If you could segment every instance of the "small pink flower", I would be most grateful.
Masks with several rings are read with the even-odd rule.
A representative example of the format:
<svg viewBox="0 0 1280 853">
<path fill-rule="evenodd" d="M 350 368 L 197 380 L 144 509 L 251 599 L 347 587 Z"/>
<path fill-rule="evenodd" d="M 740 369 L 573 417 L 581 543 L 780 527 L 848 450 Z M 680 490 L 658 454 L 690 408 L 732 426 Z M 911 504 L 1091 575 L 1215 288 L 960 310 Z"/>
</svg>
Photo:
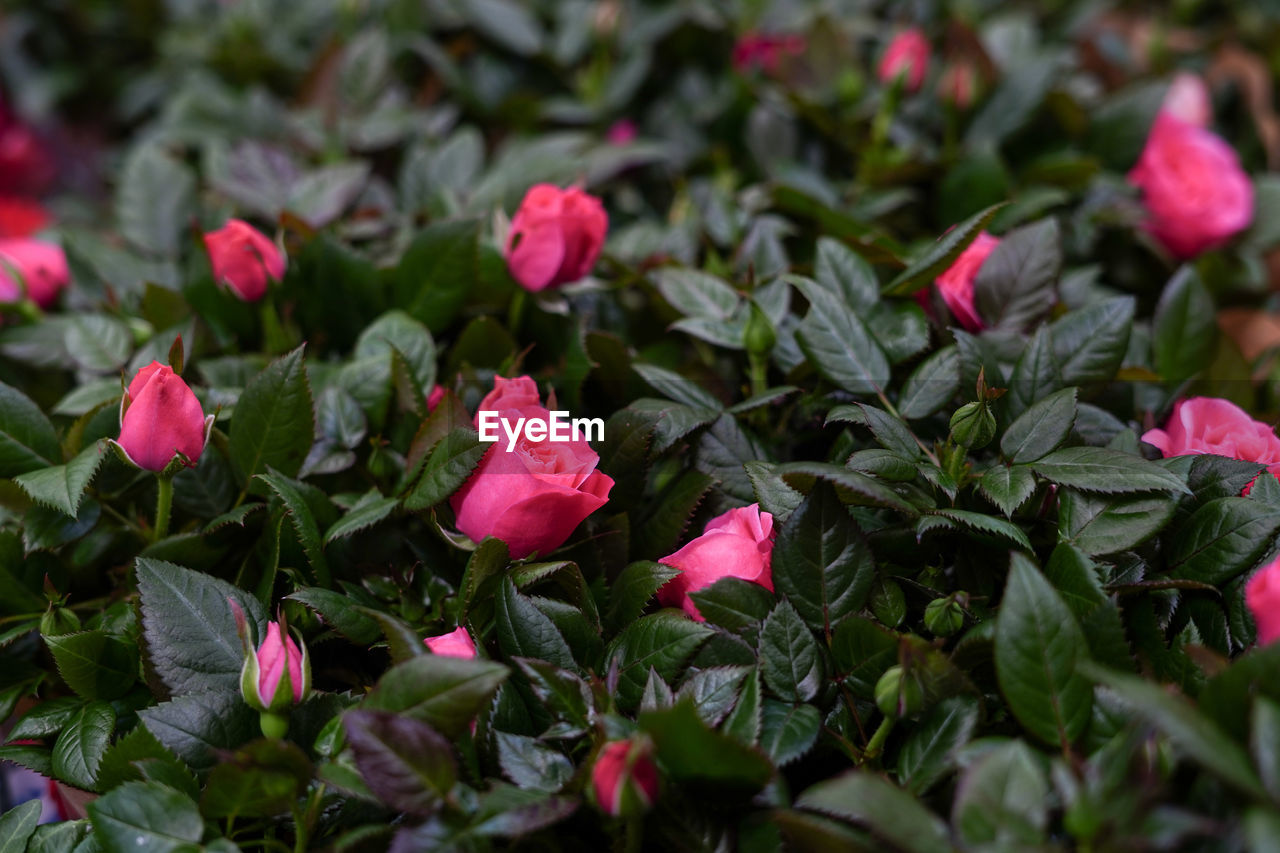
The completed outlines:
<svg viewBox="0 0 1280 853">
<path fill-rule="evenodd" d="M 1212 121 L 1212 106 L 1209 90 L 1200 76 L 1190 72 L 1179 72 L 1175 76 L 1162 102 L 1161 111 L 1196 126 L 1207 127 Z"/>
<path fill-rule="evenodd" d="M 887 47 L 878 67 L 878 78 L 884 85 L 892 85 L 898 78 L 903 78 L 905 91 L 911 93 L 919 91 L 927 74 L 930 55 L 930 45 L 922 30 L 912 27 L 898 33 Z"/>
<path fill-rule="evenodd" d="M 450 657 L 472 659 L 477 656 L 477 647 L 465 627 L 459 626 L 454 631 L 425 638 L 424 643 L 433 654 Z"/>
<path fill-rule="evenodd" d="M 269 622 L 266 637 L 257 651 L 259 673 L 258 680 L 259 696 L 265 705 L 272 706 L 279 685 L 287 666 L 294 703 L 301 703 L 307 686 L 304 681 L 302 668 L 303 656 L 292 637 L 283 636 L 278 622 Z"/>
<path fill-rule="evenodd" d="M 137 467 L 156 472 L 163 471 L 179 452 L 186 457 L 188 465 L 193 467 L 202 453 L 213 416 L 206 417 L 198 400 L 182 378 L 175 373 L 170 366 L 154 361 L 137 373 L 126 390 L 122 404 L 121 432 L 116 443 Z"/>
<path fill-rule="evenodd" d="M 800 34 L 776 34 L 749 32 L 739 37 L 733 49 L 732 62 L 735 71 L 744 75 L 757 67 L 771 75 L 777 75 L 786 57 L 802 55 L 806 48 L 806 39 Z"/>
<path fill-rule="evenodd" d="M 624 118 L 613 123 L 606 132 L 606 140 L 609 144 L 618 146 L 625 145 L 633 141 L 638 135 L 637 127 L 632 120 Z"/>
<path fill-rule="evenodd" d="M 658 561 L 682 572 L 658 590 L 658 599 L 664 606 L 679 606 L 694 620 L 705 621 L 689 594 L 704 589 L 724 577 L 734 577 L 756 583 L 772 591 L 771 558 L 774 542 L 773 515 L 760 511 L 758 503 L 746 507 L 732 509 L 707 523 L 702 534 L 671 555 Z"/>
<path fill-rule="evenodd" d="M 505 251 L 509 270 L 517 282 L 528 291 L 535 292 L 582 279 L 590 272 L 602 250 L 609 221 L 600 199 L 572 186 L 563 190 L 551 184 L 537 184 L 529 189 L 512 220 Z"/>
<path fill-rule="evenodd" d="M 597 802 L 602 811 L 613 817 L 642 813 L 650 808 L 657 799 L 660 788 L 659 774 L 651 756 L 652 746 L 645 740 L 620 740 L 607 743 L 601 750 L 592 771 L 592 781 Z"/>
<path fill-rule="evenodd" d="M 203 236 L 215 280 L 226 287 L 241 301 L 254 302 L 260 300 L 267 291 L 269 280 L 280 281 L 286 269 L 286 257 L 272 240 L 242 220 L 230 219 L 224 227 Z"/>
<path fill-rule="evenodd" d="M 446 394 L 443 385 L 435 384 L 427 396 L 426 401 L 426 405 L 429 413 L 434 411 Z"/>
<path fill-rule="evenodd" d="M 1257 630 L 1257 640 L 1259 645 L 1268 645 L 1280 639 L 1280 558 L 1256 571 L 1246 584 L 1245 591 L 1246 603 L 1253 617 Z"/>
<path fill-rule="evenodd" d="M 960 110 L 966 109 L 974 102 L 977 86 L 977 74 L 973 66 L 966 62 L 957 62 L 949 65 L 943 70 L 937 81 L 938 96 L 944 101 L 955 105 Z"/>
<path fill-rule="evenodd" d="M 70 277 L 66 256 L 61 248 L 53 243 L 24 237 L 0 239 L 0 302 L 11 302 L 20 299 L 25 285 L 26 294 L 42 308 L 48 308 L 55 302 L 60 291 L 69 283 Z"/>
<path fill-rule="evenodd" d="M 1142 191 L 1148 217 L 1143 227 L 1176 258 L 1185 260 L 1222 245 L 1252 223 L 1254 212 L 1254 192 L 1251 180 L 1241 167 L 1235 151 L 1225 140 L 1204 128 L 1164 111 L 1157 115 L 1138 163 L 1128 174 L 1127 180 Z"/>
<path fill-rule="evenodd" d="M 965 330 L 976 333 L 984 328 L 984 323 L 976 311 L 974 283 L 984 263 L 1001 241 L 983 230 L 974 240 L 956 259 L 951 266 L 935 279 L 935 286 L 951 313 Z M 926 301 L 922 290 L 918 297 L 922 303 Z"/>
</svg>

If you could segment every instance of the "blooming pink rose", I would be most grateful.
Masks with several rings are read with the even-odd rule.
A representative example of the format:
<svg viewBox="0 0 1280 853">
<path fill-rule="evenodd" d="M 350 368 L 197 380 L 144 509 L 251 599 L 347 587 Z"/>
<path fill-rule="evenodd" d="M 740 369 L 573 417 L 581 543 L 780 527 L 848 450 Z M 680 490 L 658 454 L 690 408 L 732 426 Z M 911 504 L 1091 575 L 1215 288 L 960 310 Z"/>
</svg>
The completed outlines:
<svg viewBox="0 0 1280 853">
<path fill-rule="evenodd" d="M 1148 215 L 1144 226 L 1171 254 L 1180 259 L 1188 259 L 1223 244 L 1252 222 L 1254 205 L 1253 186 L 1230 145 L 1210 131 L 1162 111 L 1157 116 L 1137 165 L 1128 173 L 1128 181 L 1142 190 Z"/>
<path fill-rule="evenodd" d="M 584 519 L 605 504 L 614 480 L 596 469 L 600 458 L 587 441 L 530 441 L 522 432 L 509 452 L 505 436 L 492 445 L 464 485 L 450 498 L 459 530 L 478 542 L 491 534 L 506 543 L 512 557 L 519 560 L 535 552 L 545 554 L 561 546 Z M 513 379 L 496 378 L 494 390 L 482 401 L 479 411 L 497 411 L 502 418 L 550 418 L 550 412 L 542 406 L 533 380 L 526 376 Z"/>
<path fill-rule="evenodd" d="M 528 291 L 535 292 L 583 278 L 590 272 L 601 252 L 607 231 L 608 219 L 600 200 L 576 187 L 562 189 L 550 184 L 537 184 L 529 189 L 512 220 L 506 246 L 508 268 L 518 283 Z"/>
<path fill-rule="evenodd" d="M 1206 127 L 1212 122 L 1212 105 L 1209 91 L 1202 78 L 1192 72 L 1179 72 L 1175 76 L 1162 102 L 1161 111 L 1180 119 L 1185 122 L 1201 127 Z"/>
<path fill-rule="evenodd" d="M 1264 464 L 1272 474 L 1280 478 L 1280 439 L 1270 425 L 1253 419 L 1243 410 L 1227 400 L 1208 397 L 1195 397 L 1177 401 L 1165 429 L 1152 429 L 1143 434 L 1142 440 L 1158 448 L 1165 457 L 1188 455 L 1211 454 Z M 1243 491 L 1248 494 L 1251 484 Z"/>
<path fill-rule="evenodd" d="M 434 655 L 471 659 L 477 657 L 477 648 L 467 630 L 460 625 L 454 631 L 425 638 L 424 643 Z"/>
<path fill-rule="evenodd" d="M 769 74 L 775 74 L 780 70 L 783 60 L 789 56 L 800 56 L 806 48 L 806 39 L 800 34 L 776 34 L 749 32 L 739 37 L 734 46 L 732 57 L 732 65 L 739 74 L 746 74 L 755 68 L 759 68 Z"/>
<path fill-rule="evenodd" d="M 0 238 L 17 238 L 30 237 L 48 224 L 51 217 L 42 205 L 29 199 L 14 197 L 0 197 Z"/>
<path fill-rule="evenodd" d="M 905 91 L 912 94 L 920 89 L 927 74 L 930 54 L 930 46 L 923 32 L 918 28 L 913 27 L 900 32 L 892 39 L 880 61 L 877 74 L 880 81 L 886 85 L 892 84 L 901 76 L 904 80 Z"/>
<path fill-rule="evenodd" d="M 953 104 L 959 109 L 965 110 L 974 102 L 977 86 L 977 74 L 973 66 L 966 62 L 957 62 L 949 65 L 943 70 L 937 81 L 938 96 L 945 102 Z"/>
<path fill-rule="evenodd" d="M 1256 571 L 1246 584 L 1245 591 L 1246 604 L 1253 616 L 1257 631 L 1257 640 L 1260 645 L 1268 645 L 1280 638 L 1280 558 Z"/>
<path fill-rule="evenodd" d="M 259 696 L 265 705 L 272 705 L 278 687 L 287 665 L 294 703 L 302 702 L 304 696 L 305 685 L 302 670 L 302 654 L 292 637 L 283 635 L 278 622 L 269 622 L 266 638 L 257 650 L 259 673 L 258 683 Z"/>
<path fill-rule="evenodd" d="M 1001 240 L 983 230 L 956 259 L 951 266 L 935 279 L 935 286 L 951 313 L 966 331 L 979 332 L 985 327 L 975 307 L 974 283 L 982 266 Z M 926 291 L 917 291 L 917 298 L 923 306 L 928 304 Z"/>
<path fill-rule="evenodd" d="M 646 741 L 620 740 L 608 743 L 602 748 L 592 770 L 592 781 L 597 802 L 602 811 L 614 818 L 648 810 L 658 797 L 660 785 L 658 770 L 651 757 L 652 746 Z"/>
<path fill-rule="evenodd" d="M 242 220 L 230 219 L 223 228 L 205 234 L 203 239 L 208 252 L 215 281 L 227 287 L 242 301 L 258 301 L 265 295 L 269 280 L 281 280 L 286 268 L 286 259 L 276 244 L 269 238 Z"/>
<path fill-rule="evenodd" d="M 199 402 L 189 387 L 169 366 L 154 362 L 141 369 L 128 386 L 122 402 L 123 413 L 118 444 L 137 467 L 158 472 L 166 468 L 177 453 L 185 454 L 189 466 L 194 466 L 201 455 L 212 420 L 206 418 Z"/>
<path fill-rule="evenodd" d="M 680 606 L 694 620 L 705 621 L 689 594 L 710 586 L 723 577 L 734 577 L 756 583 L 772 591 L 771 558 L 774 543 L 773 518 L 770 513 L 760 511 L 758 504 L 732 509 L 709 522 L 701 535 L 673 554 L 658 561 L 682 572 L 658 590 L 658 599 L 664 606 Z"/>
<path fill-rule="evenodd" d="M 58 294 L 69 282 L 70 276 L 67 261 L 63 251 L 57 244 L 23 237 L 19 238 L 0 239 L 0 302 L 12 302 L 21 298 L 23 284 L 28 296 L 43 308 L 48 308 L 55 302 Z"/>
</svg>

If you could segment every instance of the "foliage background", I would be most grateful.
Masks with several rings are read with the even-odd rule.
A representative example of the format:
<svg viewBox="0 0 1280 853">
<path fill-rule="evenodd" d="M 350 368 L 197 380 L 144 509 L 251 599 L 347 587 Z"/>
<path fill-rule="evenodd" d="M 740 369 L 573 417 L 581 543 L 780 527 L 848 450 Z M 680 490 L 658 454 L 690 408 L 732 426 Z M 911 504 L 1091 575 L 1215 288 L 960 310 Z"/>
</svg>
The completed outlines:
<svg viewBox="0 0 1280 853">
<path fill-rule="evenodd" d="M 1276 349 L 1280 139 L 1274 97 L 1280 12 L 1264 3 L 1095 4 L 401 0 L 60 0 L 4 4 L 0 72 L 8 109 L 36 129 L 55 170 L 43 197 L 74 274 L 60 307 L 36 318 L 7 311 L 0 352 L 0 719 L 24 710 L 0 756 L 100 796 L 84 820 L 34 830 L 29 811 L 0 817 L 3 849 L 198 849 L 478 849 L 510 845 L 778 849 L 1269 849 L 1280 835 L 1280 696 L 1275 648 L 1257 649 L 1241 589 L 1251 569 L 1276 557 L 1280 484 L 1268 475 L 1239 497 L 1261 466 L 1215 457 L 1160 460 L 1137 440 L 1182 395 L 1226 396 L 1270 423 L 1280 412 Z M 451 535 L 447 501 L 477 457 L 463 426 L 495 375 L 533 374 L 577 415 L 607 418 L 600 465 L 618 485 L 562 552 L 512 566 L 500 542 L 470 546 Z M 1177 267 L 1136 227 L 1143 210 L 1126 181 L 1174 69 L 1201 72 L 1214 89 L 1215 122 L 1256 182 L 1255 224 L 1228 247 Z M 150 542 L 155 483 L 99 449 L 117 430 L 120 383 L 183 337 L 187 378 L 218 423 L 198 467 L 178 477 L 172 535 Z M 606 201 L 611 234 L 594 279 L 538 298 L 521 292 L 505 271 L 501 236 L 526 187 L 577 181 Z M 706 624 L 657 608 L 658 563 L 722 510 L 756 501 L 778 518 L 775 591 L 724 581 L 699 598 Z M 225 597 L 239 599 L 259 627 L 281 602 L 310 645 L 318 694 L 296 711 L 287 742 L 262 741 L 235 685 L 240 662 Z M 264 312 L 217 289 L 197 237 L 233 214 L 280 232 L 290 269 Z M 647 818 L 617 822 L 593 809 L 586 784 L 599 745 L 637 730 L 653 740 L 667 791 Z M 947 329 L 913 300 L 984 225 L 1013 246 L 978 284 L 983 334 Z M 873 70 L 889 37 L 904 24 L 923 25 L 935 49 L 930 84 L 894 105 Z M 750 32 L 802 34 L 808 47 L 771 68 L 733 68 L 734 43 Z M 950 438 L 953 411 L 980 398 L 979 379 L 997 389 L 993 440 L 967 449 Z M 462 623 L 481 641 L 485 660 L 467 663 L 426 656 L 420 640 Z M 960 61 L 979 70 L 980 97 L 965 110 L 938 100 L 937 71 Z M 896 713 L 877 709 L 874 685 L 893 664 L 903 672 Z M 428 418 L 424 395 L 438 382 L 455 393 Z M 937 600 L 963 616 L 954 626 L 928 616 Z M 634 140 L 608 141 L 618 120 L 634 122 Z"/>
</svg>

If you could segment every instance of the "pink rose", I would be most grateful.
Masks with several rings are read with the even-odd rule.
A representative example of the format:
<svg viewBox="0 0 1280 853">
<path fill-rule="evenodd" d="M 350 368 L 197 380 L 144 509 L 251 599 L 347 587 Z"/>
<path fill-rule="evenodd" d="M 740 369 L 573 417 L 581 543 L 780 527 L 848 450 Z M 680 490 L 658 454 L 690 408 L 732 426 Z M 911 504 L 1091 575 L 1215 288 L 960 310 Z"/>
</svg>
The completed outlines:
<svg viewBox="0 0 1280 853">
<path fill-rule="evenodd" d="M 458 529 L 477 542 L 492 534 L 506 543 L 513 558 L 522 559 L 535 552 L 545 555 L 562 545 L 586 517 L 605 504 L 614 480 L 596 469 L 600 458 L 586 440 L 562 441 L 530 441 L 522 429 L 510 451 L 505 434 L 489 449 L 464 485 L 450 498 Z M 514 379 L 495 378 L 495 388 L 482 402 L 478 411 L 495 411 L 513 423 L 518 418 L 550 420 L 550 412 L 541 404 L 534 381 L 527 376 Z"/>
<path fill-rule="evenodd" d="M 137 467 L 158 472 L 164 470 L 178 453 L 185 455 L 187 466 L 194 467 L 201 454 L 213 421 L 212 415 L 206 418 L 199 402 L 189 387 L 169 366 L 155 361 L 142 368 L 130 383 L 122 401 L 121 431 L 117 443 Z"/>
<path fill-rule="evenodd" d="M 292 637 L 283 636 L 278 622 L 269 622 L 266 639 L 257 650 L 259 669 L 259 694 L 265 704 L 270 705 L 273 701 L 280 682 L 287 667 L 294 703 L 301 702 L 304 695 L 305 686 L 302 670 L 302 654 Z"/>
<path fill-rule="evenodd" d="M 1270 425 L 1253 419 L 1235 404 L 1219 398 L 1193 397 L 1176 402 L 1165 429 L 1152 429 L 1143 434 L 1142 440 L 1158 448 L 1165 457 L 1186 455 L 1213 454 L 1266 465 L 1271 473 L 1280 478 L 1280 440 Z M 1251 483 L 1243 491 L 1248 495 Z"/>
<path fill-rule="evenodd" d="M 606 140 L 609 144 L 619 146 L 628 144 L 636 138 L 638 132 L 635 124 L 632 120 L 624 118 L 613 123 L 606 132 Z"/>
<path fill-rule="evenodd" d="M 965 330 L 976 333 L 985 327 L 975 307 L 974 283 L 982 266 L 1001 240 L 983 231 L 973 241 L 956 259 L 951 266 L 935 279 L 935 286 L 951 313 Z M 917 291 L 917 300 L 927 308 L 927 296 L 925 291 Z"/>
<path fill-rule="evenodd" d="M 620 740 L 607 743 L 601 750 L 592 771 L 592 782 L 597 803 L 602 811 L 611 817 L 629 816 L 647 811 L 657 799 L 660 788 L 659 772 L 651 757 L 652 745 L 646 740 Z"/>
<path fill-rule="evenodd" d="M 892 39 L 880 61 L 877 74 L 880 81 L 889 86 L 902 76 L 905 91 L 912 94 L 920 89 L 927 74 L 930 54 L 930 46 L 923 32 L 918 28 L 913 27 L 900 32 Z"/>
<path fill-rule="evenodd" d="M 732 64 L 735 70 L 742 75 L 748 73 L 756 67 L 770 74 L 777 74 L 785 58 L 789 56 L 800 56 L 806 48 L 806 39 L 798 34 L 775 34 L 748 32 L 739 37 L 733 49 Z"/>
<path fill-rule="evenodd" d="M 664 606 L 680 606 L 694 620 L 705 621 L 688 593 L 704 589 L 724 577 L 735 577 L 756 583 L 772 591 L 771 558 L 774 543 L 773 518 L 770 513 L 760 511 L 758 504 L 732 509 L 709 522 L 703 533 L 675 553 L 663 558 L 659 562 L 678 569 L 682 572 L 658 590 L 658 599 Z"/>
<path fill-rule="evenodd" d="M 50 223 L 50 216 L 42 205 L 29 199 L 14 197 L 0 197 L 0 238 L 19 238 L 30 237 Z"/>
<path fill-rule="evenodd" d="M 471 659 L 477 657 L 477 648 L 467 630 L 460 625 L 454 631 L 425 638 L 424 643 L 434 655 Z"/>
<path fill-rule="evenodd" d="M 1259 645 L 1268 645 L 1280 638 L 1280 557 L 1278 559 L 1259 569 L 1248 581 L 1245 588 L 1245 598 L 1247 606 L 1253 616 L 1257 631 L 1257 640 Z"/>
<path fill-rule="evenodd" d="M 267 291 L 269 280 L 280 281 L 286 269 L 286 258 L 272 240 L 242 220 L 230 219 L 223 228 L 205 234 L 203 239 L 208 252 L 214 277 L 217 282 L 229 288 L 234 295 L 243 301 L 252 302 L 260 300 Z"/>
<path fill-rule="evenodd" d="M 445 395 L 445 389 L 440 385 L 436 383 L 426 397 L 426 405 L 429 413 L 434 411 Z"/>
<path fill-rule="evenodd" d="M 938 96 L 944 101 L 955 105 L 960 110 L 966 109 L 974 102 L 977 86 L 977 75 L 973 66 L 965 61 L 948 65 L 942 72 L 937 81 Z"/>
<path fill-rule="evenodd" d="M 1202 78 L 1192 72 L 1179 72 L 1174 77 L 1161 105 L 1161 111 L 1180 119 L 1185 122 L 1201 127 L 1206 127 L 1212 122 L 1212 106 L 1209 91 Z"/>
<path fill-rule="evenodd" d="M 1234 151 L 1224 140 L 1210 131 L 1162 111 L 1157 116 L 1137 165 L 1128 173 L 1128 181 L 1142 190 L 1148 216 L 1144 226 L 1171 254 L 1180 259 L 1188 259 L 1221 245 L 1250 224 L 1253 218 L 1254 196 L 1252 183 L 1241 167 Z"/>
<path fill-rule="evenodd" d="M 550 184 L 537 184 L 529 189 L 512 220 L 506 246 L 508 268 L 518 283 L 528 291 L 535 292 L 579 280 L 589 273 L 599 256 L 606 236 L 608 219 L 600 200 L 576 187 L 562 189 Z"/>
<path fill-rule="evenodd" d="M 10 302 L 20 300 L 25 285 L 26 294 L 42 308 L 48 308 L 55 302 L 58 294 L 69 282 L 70 276 L 67 262 L 63 249 L 52 243 L 23 237 L 19 238 L 0 239 L 0 302 Z"/>
</svg>

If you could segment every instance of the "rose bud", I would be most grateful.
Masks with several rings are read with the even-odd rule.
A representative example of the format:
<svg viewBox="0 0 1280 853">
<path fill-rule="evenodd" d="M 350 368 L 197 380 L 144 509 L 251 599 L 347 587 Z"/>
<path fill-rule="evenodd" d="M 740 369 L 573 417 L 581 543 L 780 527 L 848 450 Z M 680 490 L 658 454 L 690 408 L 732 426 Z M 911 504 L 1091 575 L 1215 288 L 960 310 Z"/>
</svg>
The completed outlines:
<svg viewBox="0 0 1280 853">
<path fill-rule="evenodd" d="M 465 627 L 459 626 L 454 631 L 425 638 L 424 643 L 433 654 L 450 657 L 473 659 L 477 657 L 477 649 L 475 644 Z"/>
<path fill-rule="evenodd" d="M 272 240 L 242 220 L 230 219 L 223 228 L 203 235 L 215 280 L 230 289 L 234 295 L 243 301 L 252 302 L 260 300 L 266 293 L 269 280 L 279 281 L 283 277 L 286 267 L 286 258 Z"/>
<path fill-rule="evenodd" d="M 535 292 L 581 279 L 589 273 L 599 256 L 606 236 L 608 219 L 600 200 L 573 186 L 563 190 L 551 184 L 537 184 L 529 189 L 512 220 L 505 250 L 510 273 L 524 289 Z"/>
<path fill-rule="evenodd" d="M 658 797 L 660 786 L 658 770 L 652 759 L 652 744 L 646 739 L 610 741 L 601 750 L 592 771 L 592 783 L 597 804 L 602 811 L 613 817 L 626 817 L 640 814 L 650 809 Z"/>
<path fill-rule="evenodd" d="M 1196 126 L 1206 127 L 1212 122 L 1212 106 L 1209 91 L 1202 78 L 1192 72 L 1180 72 L 1175 75 L 1161 105 L 1161 111 Z"/>
<path fill-rule="evenodd" d="M 807 46 L 807 40 L 801 34 L 780 34 L 749 32 L 739 37 L 734 46 L 731 60 L 735 71 L 741 74 L 749 73 L 753 68 L 758 68 L 771 75 L 775 75 L 782 69 L 784 61 L 789 57 L 799 56 L 803 54 Z"/>
<path fill-rule="evenodd" d="M 935 286 L 944 303 L 955 318 L 966 331 L 979 332 L 985 327 L 975 308 L 974 283 L 982 266 L 999 243 L 999 239 L 983 231 L 974 240 L 956 259 L 951 266 L 935 279 Z M 927 291 L 917 291 L 917 300 L 927 308 Z"/>
<path fill-rule="evenodd" d="M 1128 173 L 1127 181 L 1142 191 L 1147 217 L 1143 227 L 1177 259 L 1186 260 L 1224 244 L 1233 236 L 1249 226 L 1253 219 L 1254 192 L 1251 180 L 1241 167 L 1235 152 L 1227 142 L 1210 131 L 1163 111 L 1157 115 L 1137 165 Z"/>
<path fill-rule="evenodd" d="M 24 287 L 27 296 L 42 308 L 48 308 L 55 302 L 59 292 L 68 284 L 70 277 L 67 261 L 63 250 L 54 243 L 27 238 L 0 239 L 0 302 L 14 302 L 21 299 Z"/>
<path fill-rule="evenodd" d="M 619 146 L 628 144 L 635 140 L 638 134 L 636 124 L 630 119 L 624 118 L 616 121 L 607 129 L 605 136 L 606 141 L 611 145 Z"/>
<path fill-rule="evenodd" d="M 426 397 L 426 404 L 428 413 L 433 412 L 445 395 L 445 390 L 443 386 L 435 384 Z"/>
<path fill-rule="evenodd" d="M 1245 601 L 1254 619 L 1257 631 L 1257 641 L 1259 645 L 1268 645 L 1280 638 L 1280 557 L 1258 570 L 1248 581 L 1245 588 Z"/>
<path fill-rule="evenodd" d="M 957 109 L 965 110 L 973 103 L 977 88 L 977 75 L 973 66 L 966 62 L 957 62 L 949 65 L 943 70 L 937 82 L 938 96 L 945 102 L 953 104 Z"/>
<path fill-rule="evenodd" d="M 930 46 L 923 32 L 918 28 L 913 27 L 899 32 L 889 44 L 879 64 L 877 74 L 880 81 L 886 85 L 892 85 L 901 77 L 906 92 L 913 93 L 920 89 L 927 74 L 930 52 Z"/>
<path fill-rule="evenodd" d="M 664 606 L 680 606 L 694 620 L 705 621 L 689 594 L 710 586 L 723 577 L 734 577 L 756 583 L 772 591 L 771 558 L 774 543 L 773 518 L 770 513 L 760 511 L 758 503 L 746 507 L 732 509 L 709 522 L 701 535 L 659 562 L 680 570 L 680 574 L 659 588 L 658 599 Z"/>
<path fill-rule="evenodd" d="M 50 220 L 48 212 L 37 202 L 29 199 L 0 197 L 0 238 L 23 238 L 32 236 L 46 226 Z"/>
<path fill-rule="evenodd" d="M 1142 441 L 1154 446 L 1166 457 L 1207 454 L 1217 455 L 1266 465 L 1271 473 L 1280 478 L 1280 440 L 1270 425 L 1253 419 L 1241 408 L 1222 398 L 1194 397 L 1177 401 L 1164 429 L 1152 429 L 1142 435 Z M 1247 495 L 1252 487 L 1250 482 L 1242 493 Z"/>
<path fill-rule="evenodd" d="M 184 381 L 169 366 L 155 361 L 142 368 L 130 383 L 121 401 L 121 433 L 115 444 L 134 466 L 156 472 L 163 472 L 178 460 L 187 467 L 194 467 L 202 452 L 213 424 L 214 415 L 205 416 L 198 400 Z"/>
<path fill-rule="evenodd" d="M 235 600 L 228 599 L 245 654 L 240 681 L 241 693 L 247 705 L 260 712 L 260 727 L 265 737 L 281 739 L 288 731 L 288 711 L 308 698 L 311 692 L 311 672 L 307 645 L 295 643 L 283 622 L 269 622 L 265 639 L 256 651 L 252 648 L 246 617 Z"/>
<path fill-rule="evenodd" d="M 513 559 L 522 559 L 535 552 L 545 555 L 561 546 L 586 517 L 604 505 L 615 481 L 596 469 L 600 458 L 586 440 L 558 441 L 530 441 L 522 429 L 510 451 L 505 441 L 494 442 L 464 485 L 450 498 L 458 529 L 477 542 L 490 535 L 505 542 Z M 542 406 L 534 380 L 526 376 L 515 379 L 495 378 L 495 389 L 483 400 L 477 412 L 491 410 L 512 421 L 520 417 L 550 420 L 550 411 Z"/>
</svg>

